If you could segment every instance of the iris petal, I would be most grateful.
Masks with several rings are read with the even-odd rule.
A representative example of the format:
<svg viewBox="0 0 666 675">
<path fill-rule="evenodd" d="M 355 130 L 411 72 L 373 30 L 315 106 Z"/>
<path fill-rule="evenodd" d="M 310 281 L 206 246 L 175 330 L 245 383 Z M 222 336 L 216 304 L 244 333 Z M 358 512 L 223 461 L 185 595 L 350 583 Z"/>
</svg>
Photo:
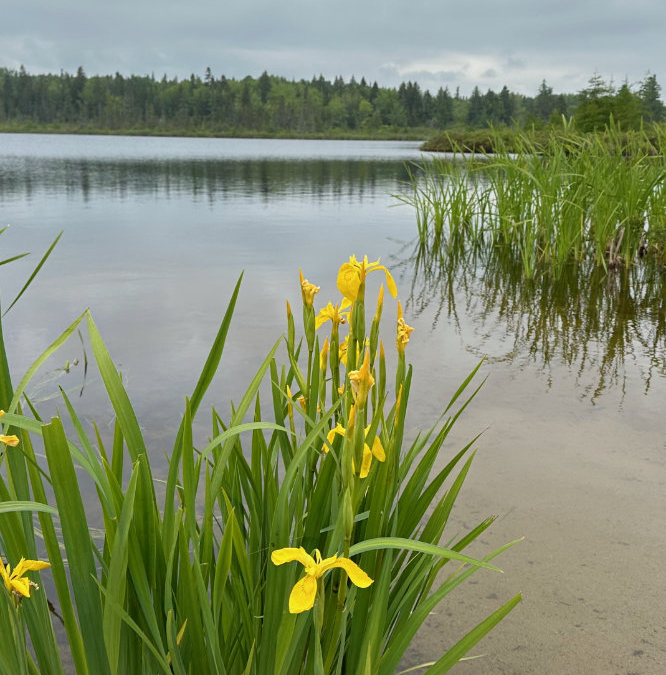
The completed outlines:
<svg viewBox="0 0 666 675">
<path fill-rule="evenodd" d="M 368 445 L 366 443 L 364 446 L 362 462 L 361 469 L 359 474 L 360 478 L 365 478 L 369 473 L 370 468 L 372 459 L 372 453 Z"/>
<path fill-rule="evenodd" d="M 397 298 L 397 287 L 395 282 L 390 272 L 384 267 L 386 277 L 387 287 L 393 298 Z"/>
<path fill-rule="evenodd" d="M 336 434 L 339 435 L 344 436 L 346 432 L 344 428 L 338 423 L 335 428 L 331 429 L 327 434 L 327 438 L 328 444 L 324 443 L 321 449 L 325 452 L 329 452 L 329 445 L 333 444 Z"/>
<path fill-rule="evenodd" d="M 361 276 L 359 268 L 351 263 L 343 263 L 338 273 L 337 280 L 337 288 L 343 296 L 351 301 L 355 301 L 357 297 L 359 288 L 361 283 Z"/>
<path fill-rule="evenodd" d="M 32 560 L 26 560 L 22 558 L 14 570 L 14 574 L 17 576 L 22 576 L 25 571 L 36 571 L 44 569 L 50 567 L 50 563 L 42 561 Z"/>
<path fill-rule="evenodd" d="M 276 565 L 280 565 L 289 562 L 296 561 L 301 563 L 306 567 L 315 565 L 315 561 L 302 547 L 296 548 L 288 548 L 288 547 L 272 551 L 271 558 L 272 562 Z"/>
<path fill-rule="evenodd" d="M 289 601 L 289 612 L 294 614 L 309 610 L 313 607 L 316 595 L 317 585 L 317 580 L 315 576 L 307 574 L 295 584 L 290 594 Z"/>
<path fill-rule="evenodd" d="M 11 579 L 10 583 L 14 590 L 23 596 L 29 598 L 30 596 L 30 585 L 29 580 L 25 577 Z"/>
<path fill-rule="evenodd" d="M 345 570 L 350 580 L 358 587 L 365 588 L 371 585 L 374 581 L 355 563 L 348 558 L 340 557 L 342 558 L 330 559 L 324 560 L 321 566 L 322 570 L 322 573 L 327 569 L 338 567 Z"/>
<path fill-rule="evenodd" d="M 378 461 L 385 462 L 386 458 L 385 452 L 381 441 L 377 435 L 373 441 L 372 450 L 372 454 Z"/>
<path fill-rule="evenodd" d="M 321 309 L 316 318 L 315 323 L 315 329 L 318 330 L 326 321 L 333 320 L 335 311 L 333 304 L 329 302 L 326 307 Z"/>
</svg>

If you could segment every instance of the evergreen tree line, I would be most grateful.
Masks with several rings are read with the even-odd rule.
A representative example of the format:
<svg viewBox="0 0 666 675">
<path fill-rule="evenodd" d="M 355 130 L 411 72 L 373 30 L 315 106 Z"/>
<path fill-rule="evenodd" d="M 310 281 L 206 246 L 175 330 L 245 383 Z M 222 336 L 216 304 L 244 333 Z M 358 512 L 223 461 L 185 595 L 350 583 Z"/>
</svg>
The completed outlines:
<svg viewBox="0 0 666 675">
<path fill-rule="evenodd" d="M 0 67 L 0 123 L 77 125 L 102 130 L 125 130 L 129 129 L 201 131 L 224 134 L 246 132 L 312 134 L 340 131 L 378 132 L 383 129 L 431 128 L 440 129 L 472 129 L 493 126 L 543 126 L 560 123 L 561 117 L 573 118 L 580 131 L 602 129 L 612 119 L 626 129 L 639 127 L 643 122 L 662 122 L 666 117 L 656 76 L 648 74 L 637 88 L 633 88 L 626 82 L 618 88 L 594 75 L 587 88 L 575 94 L 557 94 L 543 81 L 534 98 L 513 93 L 505 86 L 497 93 L 490 89 L 483 94 L 477 86 L 467 98 L 441 87 L 434 96 L 411 81 L 394 88 L 380 87 L 352 77 L 347 83 L 339 76 L 332 82 L 320 76 L 311 80 L 291 81 L 265 72 L 258 78 L 246 77 L 241 80 L 215 76 L 208 67 L 203 78 L 193 75 L 184 80 L 131 75 L 87 76 L 81 66 L 74 75 L 67 73 L 30 75 L 22 66 L 18 71 Z"/>
</svg>

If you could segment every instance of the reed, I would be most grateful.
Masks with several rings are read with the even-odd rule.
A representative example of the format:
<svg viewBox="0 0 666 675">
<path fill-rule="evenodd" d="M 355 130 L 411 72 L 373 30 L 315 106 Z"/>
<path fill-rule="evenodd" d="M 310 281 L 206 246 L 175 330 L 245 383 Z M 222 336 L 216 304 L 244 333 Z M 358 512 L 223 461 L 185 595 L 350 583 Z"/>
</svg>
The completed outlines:
<svg viewBox="0 0 666 675">
<path fill-rule="evenodd" d="M 521 257 L 526 279 L 545 272 L 559 276 L 565 266 L 589 258 L 605 270 L 630 266 L 648 252 L 663 262 L 666 163 L 663 156 L 650 153 L 651 141 L 643 134 L 625 135 L 617 127 L 610 127 L 604 135 L 580 136 L 567 128 L 552 134 L 545 142 L 538 142 L 529 134 L 515 137 L 512 152 L 507 151 L 502 136 L 498 134 L 493 145 L 494 154 L 474 155 L 467 164 L 462 160 L 466 148 L 456 145 L 453 163 L 448 158 L 425 161 L 412 170 L 409 189 L 398 199 L 416 208 L 420 239 L 445 250 L 463 247 L 470 251 L 481 243 L 495 249 L 511 249 Z M 464 228 L 459 227 L 461 207 L 466 215 Z M 428 232 L 433 232 L 438 236 L 428 240 Z"/>
<path fill-rule="evenodd" d="M 221 361 L 241 282 L 236 285 L 196 387 L 185 403 L 182 420 L 170 452 L 164 481 L 158 483 L 143 434 L 119 373 L 89 312 L 85 312 L 38 358 L 16 387 L 12 387 L 1 333 L 0 352 L 3 381 L 0 402 L 5 446 L 0 484 L 0 543 L 3 561 L 48 558 L 49 570 L 27 572 L 26 579 L 50 578 L 58 599 L 52 599 L 62 620 L 72 665 L 65 669 L 46 592 L 34 589 L 28 598 L 6 583 L 0 602 L 6 633 L 0 644 L 0 670 L 20 673 L 135 674 L 390 674 L 395 672 L 415 633 L 435 606 L 479 569 L 498 571 L 492 561 L 512 543 L 475 557 L 464 552 L 494 521 L 490 516 L 462 535 L 448 534 L 447 521 L 472 463 L 476 438 L 441 461 L 450 432 L 479 389 L 473 382 L 478 366 L 460 386 L 433 427 L 408 441 L 405 427 L 412 373 L 405 356 L 412 328 L 405 323 L 399 303 L 392 331 L 396 354 L 387 360 L 380 335 L 384 291 L 366 318 L 367 280 L 383 274 L 392 296 L 397 290 L 386 267 L 353 257 L 341 266 L 336 284 L 344 297 L 315 313 L 314 301 L 318 288 L 301 277 L 303 336 L 297 339 L 295 319 L 288 304 L 286 328 L 226 415 L 212 409 L 210 440 L 197 441 L 192 424 Z M 112 439 L 85 429 L 66 393 L 61 391 L 64 414 L 44 421 L 24 391 L 39 365 L 83 325 L 116 419 Z M 421 668 L 432 675 L 447 672 L 521 600 L 516 594 L 464 636 L 445 638 L 445 654 Z M 88 515 L 97 508 L 102 518 L 101 532 L 92 533 Z M 95 504 L 83 500 L 85 484 L 94 485 Z M 262 382 L 270 388 L 269 402 L 260 400 Z M 387 362 L 396 364 L 394 376 L 387 373 Z"/>
</svg>

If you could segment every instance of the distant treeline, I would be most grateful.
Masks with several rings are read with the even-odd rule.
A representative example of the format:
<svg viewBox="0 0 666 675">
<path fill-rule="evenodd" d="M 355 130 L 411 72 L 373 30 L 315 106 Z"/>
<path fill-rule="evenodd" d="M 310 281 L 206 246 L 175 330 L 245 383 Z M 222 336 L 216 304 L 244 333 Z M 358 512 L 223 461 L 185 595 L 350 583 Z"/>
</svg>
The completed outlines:
<svg viewBox="0 0 666 675">
<path fill-rule="evenodd" d="M 648 74 L 636 89 L 625 83 L 618 88 L 594 75 L 587 88 L 577 93 L 555 94 L 544 80 L 533 98 L 511 92 L 505 85 L 500 92 L 474 90 L 468 97 L 441 87 L 434 95 L 410 81 L 395 88 L 380 87 L 377 83 L 336 78 L 332 82 L 321 77 L 294 82 L 265 72 L 259 77 L 231 78 L 215 77 L 209 67 L 203 78 L 193 75 L 183 80 L 131 75 L 87 76 L 81 67 L 74 73 L 30 75 L 22 66 L 18 71 L 0 67 L 0 128 L 16 130 L 61 127 L 104 132 L 139 130 L 151 133 L 198 133 L 216 135 L 246 135 L 253 132 L 265 135 L 308 135 L 347 132 L 362 133 L 371 136 L 392 130 L 419 129 L 480 129 L 489 125 L 510 127 L 543 126 L 560 122 L 562 116 L 573 119 L 580 132 L 603 128 L 611 117 L 625 129 L 636 128 L 643 122 L 661 122 L 666 117 L 656 76 Z"/>
</svg>

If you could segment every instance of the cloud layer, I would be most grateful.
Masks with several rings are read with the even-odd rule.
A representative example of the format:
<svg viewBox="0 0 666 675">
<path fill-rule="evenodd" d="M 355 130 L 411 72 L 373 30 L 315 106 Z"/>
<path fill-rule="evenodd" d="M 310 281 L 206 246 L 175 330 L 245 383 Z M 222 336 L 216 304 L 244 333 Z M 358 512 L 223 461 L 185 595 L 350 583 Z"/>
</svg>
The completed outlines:
<svg viewBox="0 0 666 675">
<path fill-rule="evenodd" d="M 187 77 L 192 73 L 202 74 L 208 65 L 215 74 L 231 77 L 258 76 L 263 70 L 292 79 L 342 76 L 347 80 L 353 75 L 391 87 L 409 79 L 434 92 L 441 86 L 467 94 L 474 88 L 500 90 L 505 83 L 511 90 L 534 96 L 543 78 L 557 93 L 581 90 L 596 70 L 605 79 L 636 84 L 650 71 L 660 77 L 666 49 L 661 35 L 666 24 L 666 4 L 659 0 L 610 0 L 602 8 L 596 0 L 550 2 L 529 0 L 471 0 L 465 4 L 448 0 L 380 0 L 324 2 L 320 0 L 284 0 L 283 4 L 261 0 L 245 0 L 244 4 L 201 0 L 184 3 L 170 0 L 104 3 L 85 1 L 17 0 L 4 10 L 0 30 L 0 66 L 17 69 L 22 63 L 30 73 L 72 71 L 81 65 L 88 74 L 148 74 Z"/>
</svg>

